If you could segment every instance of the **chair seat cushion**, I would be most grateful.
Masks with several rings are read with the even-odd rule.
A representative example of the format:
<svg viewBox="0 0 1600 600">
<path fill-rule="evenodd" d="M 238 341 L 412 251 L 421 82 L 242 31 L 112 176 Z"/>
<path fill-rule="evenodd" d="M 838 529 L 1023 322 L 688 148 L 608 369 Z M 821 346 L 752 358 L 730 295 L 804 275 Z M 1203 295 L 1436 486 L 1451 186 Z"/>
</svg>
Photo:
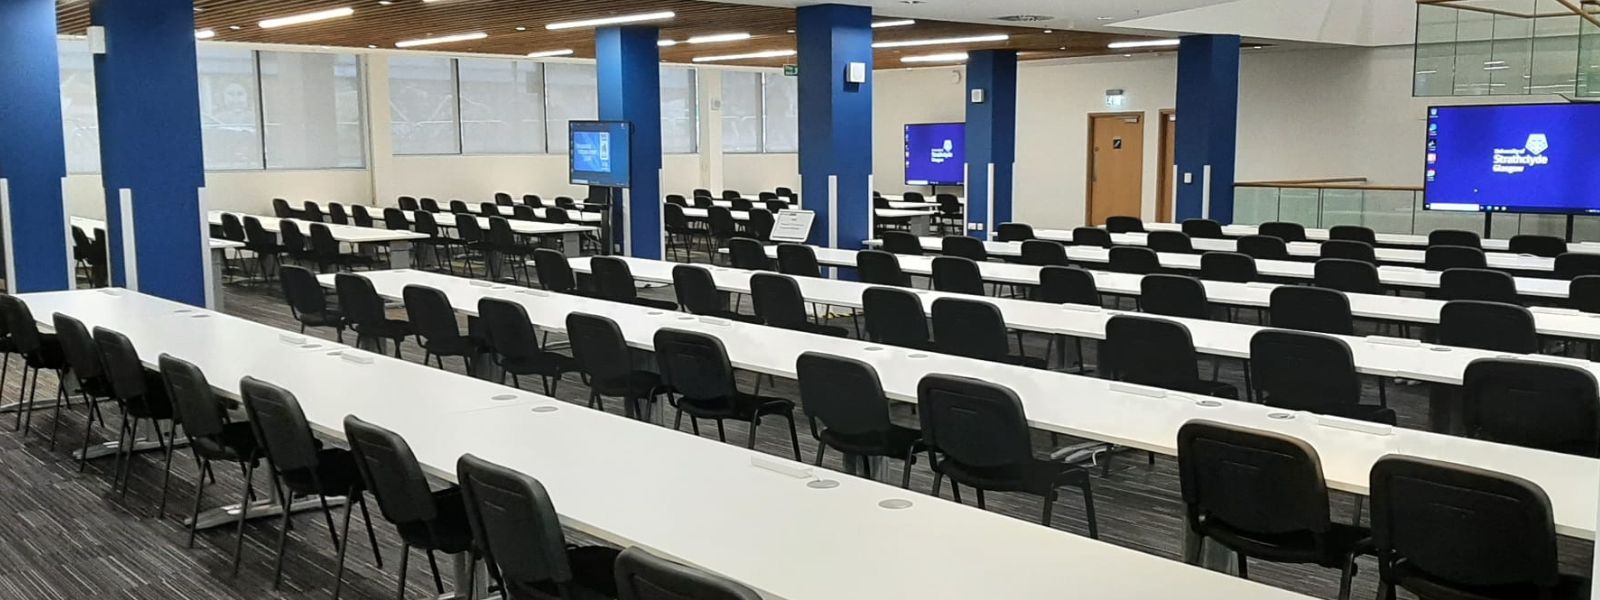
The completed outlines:
<svg viewBox="0 0 1600 600">
<path fill-rule="evenodd" d="M 299 313 L 298 319 L 303 325 L 314 327 L 344 327 L 346 323 L 344 316 L 336 310 L 327 310 L 320 313 Z"/>
<path fill-rule="evenodd" d="M 733 398 L 696 399 L 684 397 L 677 398 L 678 406 L 685 412 L 697 418 L 751 420 L 760 415 L 793 413 L 794 403 L 787 399 L 763 396 L 737 392 Z"/>
<path fill-rule="evenodd" d="M 892 424 L 889 429 L 881 432 L 844 434 L 832 429 L 823 429 L 820 433 L 821 440 L 830 447 L 848 454 L 904 458 L 911 452 L 922 448 L 921 431 Z"/>
<path fill-rule="evenodd" d="M 1443 581 L 1418 569 L 1405 560 L 1400 560 L 1393 569 L 1392 580 L 1402 587 L 1428 600 L 1488 600 L 1519 599 L 1577 600 L 1590 598 L 1590 579 L 1582 577 L 1562 574 L 1548 596 L 1542 595 L 1540 588 L 1530 584 L 1490 585 L 1482 586 L 1461 586 Z"/>
<path fill-rule="evenodd" d="M 552 351 L 538 351 L 531 355 L 520 357 L 501 357 L 498 363 L 507 373 L 515 375 L 534 375 L 550 377 L 559 377 L 564 373 L 578 371 L 577 362 L 572 358 Z"/>
<path fill-rule="evenodd" d="M 1025 464 L 996 467 L 981 467 L 961 464 L 947 457 L 937 462 L 937 470 L 959 483 L 990 491 L 1021 492 L 1044 496 L 1049 494 L 1056 488 L 1065 484 L 1080 486 L 1088 485 L 1088 475 L 1082 468 L 1064 463 L 1035 459 Z"/>
<path fill-rule="evenodd" d="M 436 337 L 426 339 L 422 347 L 431 354 L 441 356 L 468 356 L 480 353 L 486 346 L 483 340 L 470 336 L 456 336 L 454 337 Z"/>
<path fill-rule="evenodd" d="M 670 392 L 670 388 L 665 386 L 659 374 L 647 371 L 636 370 L 631 372 L 625 377 L 618 380 L 611 380 L 591 379 L 591 388 L 601 396 L 640 398 Z"/>
<path fill-rule="evenodd" d="M 635 298 L 631 303 L 635 305 L 662 310 L 675 311 L 679 309 L 678 305 L 674 302 L 666 300 L 660 300 L 649 298 Z"/>
<path fill-rule="evenodd" d="M 395 523 L 403 540 L 415 547 L 452 554 L 466 551 L 472 547 L 473 539 L 465 507 L 464 498 L 459 488 L 454 486 L 433 492 L 436 516 L 432 521 Z"/>
<path fill-rule="evenodd" d="M 1332 524 L 1332 528 L 1324 534 L 1322 547 L 1317 546 L 1313 532 L 1308 531 L 1267 534 L 1244 531 L 1214 520 L 1202 520 L 1201 527 L 1205 535 L 1247 556 L 1276 562 L 1309 563 L 1331 568 L 1342 568 L 1345 557 L 1351 554 L 1370 554 L 1372 550 L 1370 529 L 1338 523 Z"/>
<path fill-rule="evenodd" d="M 569 546 L 567 550 L 568 560 L 573 577 L 572 585 L 568 586 L 568 594 L 560 594 L 554 586 L 546 582 L 528 584 L 507 580 L 506 584 L 513 589 L 512 597 L 535 597 L 564 598 L 571 600 L 608 600 L 617 597 L 617 587 L 614 572 L 614 566 L 620 550 L 597 546 Z"/>
<path fill-rule="evenodd" d="M 414 330 L 411 324 L 405 320 L 393 319 L 384 319 L 380 321 L 356 324 L 352 326 L 359 335 L 390 339 L 401 339 L 413 335 Z"/>
<path fill-rule="evenodd" d="M 317 450 L 318 464 L 315 468 L 315 473 L 310 469 L 299 469 L 282 473 L 282 477 L 292 491 L 302 494 L 320 494 L 326 496 L 341 496 L 352 490 L 364 491 L 364 484 L 353 454 L 345 449 L 332 448 Z"/>
<path fill-rule="evenodd" d="M 225 423 L 222 432 L 216 436 L 200 437 L 190 436 L 191 444 L 200 455 L 210 460 L 219 460 L 239 462 L 256 455 L 257 441 L 251 423 L 244 421 Z"/>
</svg>

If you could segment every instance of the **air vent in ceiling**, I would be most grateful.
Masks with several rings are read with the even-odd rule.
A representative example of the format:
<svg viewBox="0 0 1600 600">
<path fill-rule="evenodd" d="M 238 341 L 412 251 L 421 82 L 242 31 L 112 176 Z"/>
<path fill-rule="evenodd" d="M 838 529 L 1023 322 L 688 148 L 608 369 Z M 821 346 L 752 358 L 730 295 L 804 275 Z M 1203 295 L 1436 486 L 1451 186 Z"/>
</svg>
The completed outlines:
<svg viewBox="0 0 1600 600">
<path fill-rule="evenodd" d="M 1034 23 L 1054 20 L 1055 17 L 1040 15 L 1025 15 L 1013 15 L 997 17 L 996 20 L 1002 21 L 1022 23 Z"/>
</svg>

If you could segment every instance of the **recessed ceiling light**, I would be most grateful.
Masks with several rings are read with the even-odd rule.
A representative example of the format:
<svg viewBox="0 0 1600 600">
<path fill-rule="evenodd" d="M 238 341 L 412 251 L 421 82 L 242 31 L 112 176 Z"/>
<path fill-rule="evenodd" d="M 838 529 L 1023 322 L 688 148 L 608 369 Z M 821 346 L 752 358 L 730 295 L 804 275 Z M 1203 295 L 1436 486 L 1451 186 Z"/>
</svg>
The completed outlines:
<svg viewBox="0 0 1600 600">
<path fill-rule="evenodd" d="M 278 27 L 302 24 L 350 16 L 354 13 L 354 9 L 347 7 L 339 8 L 263 20 L 258 23 L 259 27 L 268 29 Z"/>
<path fill-rule="evenodd" d="M 515 30 L 520 32 L 528 30 L 527 29 L 527 27 L 523 26 L 519 26 L 515 27 Z"/>
<path fill-rule="evenodd" d="M 479 40 L 488 37 L 486 33 L 480 32 L 473 32 L 435 37 L 414 39 L 401 41 L 394 44 L 398 48 L 406 48 L 419 46 L 440 44 L 465 41 Z"/>
<path fill-rule="evenodd" d="M 241 30 L 242 28 L 241 26 L 237 25 L 233 25 L 229 26 L 230 31 L 231 30 Z"/>
<path fill-rule="evenodd" d="M 1109 16 L 1097 16 L 1095 20 L 1102 21 L 1108 21 L 1115 20 L 1117 17 Z"/>
<path fill-rule="evenodd" d="M 915 24 L 917 22 L 912 19 L 901 19 L 897 20 L 889 20 L 872 22 L 871 27 L 875 29 L 879 28 L 883 28 L 907 26 Z"/>
<path fill-rule="evenodd" d="M 657 43 L 658 47 L 669 47 L 674 46 L 680 43 L 676 40 L 668 39 L 661 39 Z"/>
<path fill-rule="evenodd" d="M 380 5 L 386 6 L 394 4 L 392 0 L 379 0 L 378 3 Z"/>
<path fill-rule="evenodd" d="M 1114 42 L 1107 45 L 1109 49 L 1148 48 L 1149 47 L 1168 47 L 1180 45 L 1181 41 L 1177 39 L 1157 39 L 1149 40 Z"/>
<path fill-rule="evenodd" d="M 211 29 L 204 29 L 194 31 L 194 37 L 200 40 L 215 38 L 215 31 Z"/>
<path fill-rule="evenodd" d="M 557 50 L 551 50 L 527 53 L 527 57 L 532 58 L 537 58 L 552 57 L 572 55 L 575 52 L 571 49 L 561 49 Z"/>
<path fill-rule="evenodd" d="M 1126 58 L 1131 58 L 1134 56 L 1131 54 L 1124 54 L 1123 57 Z"/>
<path fill-rule="evenodd" d="M 553 23 L 546 25 L 546 30 L 556 30 L 582 28 L 590 27 L 671 19 L 675 17 L 675 13 L 671 11 L 661 11 L 656 12 L 564 22 Z"/>
<path fill-rule="evenodd" d="M 1009 39 L 1009 34 L 993 34 L 976 36 L 908 40 L 876 42 L 871 45 L 875 48 L 893 48 L 935 45 L 975 43 L 1005 41 Z"/>
<path fill-rule="evenodd" d="M 901 62 L 906 63 L 943 62 L 959 62 L 968 60 L 968 54 L 963 51 L 958 53 L 949 53 L 902 57 Z"/>
<path fill-rule="evenodd" d="M 691 44 L 714 43 L 747 40 L 751 38 L 751 34 L 743 32 L 737 33 L 728 33 L 697 36 L 688 38 L 687 43 Z"/>
<path fill-rule="evenodd" d="M 729 61 L 753 59 L 775 58 L 792 56 L 796 54 L 796 50 L 771 50 L 751 53 L 728 55 L 694 57 L 691 61 L 696 63 Z"/>
<path fill-rule="evenodd" d="M 376 49 L 378 46 L 374 44 L 369 44 L 368 43 L 367 48 L 372 49 Z"/>
<path fill-rule="evenodd" d="M 1050 29 L 1047 29 L 1043 30 L 1044 35 L 1045 34 L 1050 34 L 1054 33 L 1054 30 Z"/>
<path fill-rule="evenodd" d="M 1067 50 L 1067 47 L 1063 47 L 1065 46 L 1061 47 L 1060 46 L 1059 50 L 1063 51 Z"/>
<path fill-rule="evenodd" d="M 1264 46 L 1258 45 L 1254 46 L 1249 47 L 1252 49 L 1260 49 L 1264 48 Z"/>
<path fill-rule="evenodd" d="M 789 34 L 793 34 L 796 33 L 796 30 L 792 28 L 788 29 L 785 31 Z"/>
</svg>

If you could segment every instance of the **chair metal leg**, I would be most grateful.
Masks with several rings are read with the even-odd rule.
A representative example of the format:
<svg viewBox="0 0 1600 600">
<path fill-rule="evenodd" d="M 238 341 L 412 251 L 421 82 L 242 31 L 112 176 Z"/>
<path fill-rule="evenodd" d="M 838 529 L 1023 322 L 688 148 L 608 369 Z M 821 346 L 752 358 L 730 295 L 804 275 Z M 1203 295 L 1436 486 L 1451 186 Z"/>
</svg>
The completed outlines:
<svg viewBox="0 0 1600 600">
<path fill-rule="evenodd" d="M 961 499 L 960 492 L 960 487 L 958 483 L 952 478 L 951 485 L 953 500 L 957 503 L 963 503 Z"/>
<path fill-rule="evenodd" d="M 379 569 L 383 568 L 382 558 L 370 517 L 364 494 L 355 495 L 355 502 L 360 508 L 369 539 L 369 543 L 374 555 L 375 565 Z"/>
<path fill-rule="evenodd" d="M 814 466 L 822 466 L 824 455 L 826 448 L 826 444 L 822 443 L 819 441 L 816 453 L 814 459 Z"/>
<path fill-rule="evenodd" d="M 1353 552 L 1346 556 L 1341 569 L 1341 576 L 1338 600 L 1349 600 L 1351 591 L 1351 586 L 1355 568 L 1355 555 Z"/>
<path fill-rule="evenodd" d="M 1053 514 L 1054 506 L 1058 497 L 1058 491 L 1052 488 L 1043 498 L 1042 505 L 1041 525 L 1048 527 L 1053 527 Z"/>
<path fill-rule="evenodd" d="M 916 461 L 915 451 L 913 450 L 908 452 L 903 463 L 902 484 L 902 488 L 909 490 L 910 481 L 912 468 Z"/>
<path fill-rule="evenodd" d="M 165 463 L 165 471 L 160 498 L 157 511 L 158 517 L 164 519 L 167 495 L 172 472 L 172 456 L 174 453 L 171 443 L 167 444 Z M 177 422 L 175 419 L 170 427 L 168 439 L 175 443 L 176 439 Z M 157 429 L 160 424 L 156 424 Z"/>
<path fill-rule="evenodd" d="M 201 470 L 197 479 L 196 491 L 191 514 L 195 516 L 190 519 L 188 540 L 186 546 L 188 548 L 193 548 L 196 536 L 198 523 L 198 517 L 204 494 L 204 488 L 206 482 L 203 469 Z"/>
<path fill-rule="evenodd" d="M 276 553 L 274 569 L 274 582 L 273 586 L 276 590 L 281 583 L 284 553 L 288 532 L 291 524 L 290 519 L 292 511 L 284 510 L 280 522 L 280 533 L 276 549 Z M 286 504 L 291 502 L 292 498 L 286 496 L 282 499 Z M 241 525 L 244 519 L 240 519 Z"/>
<path fill-rule="evenodd" d="M 787 421 L 788 421 L 794 455 L 794 460 L 801 461 L 801 450 L 796 427 L 793 414 L 791 412 L 784 415 Z"/>
<path fill-rule="evenodd" d="M 399 568 L 397 600 L 404 600 L 406 588 L 406 582 L 409 558 L 410 548 L 410 544 L 403 544 L 402 548 Z"/>
<path fill-rule="evenodd" d="M 724 419 L 716 419 L 719 441 L 726 443 L 726 440 L 724 424 Z M 752 419 L 750 424 L 751 430 L 751 447 L 753 447 L 754 428 L 758 422 L 758 419 Z"/>
<path fill-rule="evenodd" d="M 342 579 L 347 551 L 350 539 L 348 534 L 353 507 L 347 503 L 345 508 L 342 525 L 342 534 L 343 544 L 338 545 L 336 576 L 335 585 L 332 596 L 335 600 L 339 597 L 342 586 Z M 351 490 L 346 496 L 352 496 L 355 492 Z"/>
<path fill-rule="evenodd" d="M 437 593 L 442 595 L 444 592 L 442 581 L 436 560 L 435 553 L 432 549 L 426 551 Z"/>
<path fill-rule="evenodd" d="M 243 532 L 246 518 L 240 518 L 237 523 L 236 532 L 236 541 L 232 559 L 232 576 L 236 577 L 238 572 L 244 538 Z M 254 460 L 245 462 L 245 473 L 244 477 L 246 482 L 245 490 L 242 494 L 240 504 L 241 510 L 247 512 L 241 513 L 241 517 L 248 517 L 247 510 L 250 499 L 250 490 L 255 464 Z M 193 535 L 193 528 L 198 521 L 191 520 L 191 544 Z M 284 511 L 287 517 L 288 511 Z"/>
<path fill-rule="evenodd" d="M 1099 539 L 1097 516 L 1095 508 L 1092 486 L 1087 480 L 1082 487 L 1082 493 L 1084 498 L 1086 518 L 1088 524 L 1089 536 L 1092 539 Z"/>
<path fill-rule="evenodd" d="M 1238 576 L 1244 579 L 1248 579 L 1248 558 L 1242 553 L 1236 553 Z"/>
</svg>

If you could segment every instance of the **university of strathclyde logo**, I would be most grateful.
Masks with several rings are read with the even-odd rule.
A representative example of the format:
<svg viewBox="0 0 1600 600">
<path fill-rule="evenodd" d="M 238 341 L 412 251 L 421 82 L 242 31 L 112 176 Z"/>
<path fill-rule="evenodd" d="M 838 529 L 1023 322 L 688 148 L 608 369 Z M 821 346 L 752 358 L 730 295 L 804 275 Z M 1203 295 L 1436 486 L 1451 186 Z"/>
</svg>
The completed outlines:
<svg viewBox="0 0 1600 600">
<path fill-rule="evenodd" d="M 1528 136 L 1522 148 L 1495 148 L 1492 152 L 1492 172 L 1503 174 L 1514 175 L 1526 172 L 1531 168 L 1537 168 L 1550 164 L 1551 158 L 1543 155 L 1550 147 L 1546 134 L 1540 133 L 1533 133 Z"/>
<path fill-rule="evenodd" d="M 1546 135 L 1541 133 L 1530 134 L 1525 144 L 1525 149 L 1535 155 L 1540 155 L 1549 148 L 1549 144 Z"/>
</svg>

